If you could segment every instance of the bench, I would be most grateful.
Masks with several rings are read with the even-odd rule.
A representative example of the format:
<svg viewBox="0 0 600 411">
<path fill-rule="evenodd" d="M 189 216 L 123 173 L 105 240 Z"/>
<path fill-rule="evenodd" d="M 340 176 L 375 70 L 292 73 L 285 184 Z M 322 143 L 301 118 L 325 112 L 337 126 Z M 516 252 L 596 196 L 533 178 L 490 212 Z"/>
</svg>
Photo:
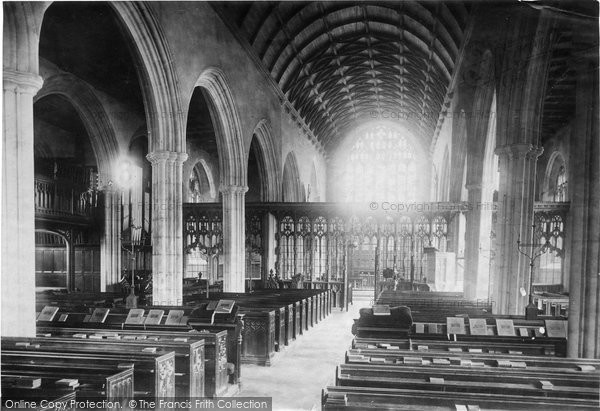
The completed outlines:
<svg viewBox="0 0 600 411">
<path fill-rule="evenodd" d="M 69 373 L 75 370 L 78 374 L 83 371 L 113 370 L 120 367 L 125 369 L 133 367 L 135 396 L 156 399 L 174 397 L 175 393 L 175 354 L 171 352 L 164 354 L 154 354 L 149 352 L 116 354 L 112 353 L 100 353 L 94 354 L 81 352 L 77 353 L 69 353 L 57 351 L 34 351 L 28 350 L 24 347 L 15 347 L 14 349 L 2 349 L 1 360 L 3 370 L 16 368 L 30 371 L 45 370 L 68 369 Z"/>
<path fill-rule="evenodd" d="M 30 344 L 22 348 L 27 350 L 77 353 L 81 352 L 88 353 L 134 353 L 149 350 L 155 353 L 161 353 L 175 352 L 175 384 L 176 388 L 175 395 L 179 398 L 204 397 L 205 363 L 204 340 L 191 342 L 176 341 L 131 340 L 113 339 L 92 339 L 49 337 L 35 338 L 11 337 L 2 337 L 2 349 L 14 349 L 17 344 Z"/>
<path fill-rule="evenodd" d="M 159 346 L 172 343 L 188 345 L 199 341 L 203 342 L 205 363 L 204 370 L 204 391 L 206 396 L 211 397 L 234 395 L 238 389 L 237 383 L 229 385 L 229 378 L 227 366 L 227 331 L 220 331 L 216 333 L 186 332 L 145 331 L 141 330 L 112 331 L 93 329 L 83 329 L 38 327 L 38 336 L 68 337 L 72 338 L 77 335 L 81 337 L 87 337 L 81 341 L 99 341 L 91 338 L 102 338 L 102 340 L 112 338 L 121 338 L 117 341 L 137 342 L 141 344 L 155 344 Z M 195 361 L 191 361 L 190 366 L 197 369 L 201 366 Z"/>
</svg>

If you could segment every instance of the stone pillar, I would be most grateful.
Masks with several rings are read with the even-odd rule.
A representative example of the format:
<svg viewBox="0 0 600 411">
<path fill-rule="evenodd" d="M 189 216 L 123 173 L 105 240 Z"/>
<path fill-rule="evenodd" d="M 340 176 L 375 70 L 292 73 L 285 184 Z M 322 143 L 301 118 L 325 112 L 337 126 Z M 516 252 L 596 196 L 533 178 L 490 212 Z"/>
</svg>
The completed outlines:
<svg viewBox="0 0 600 411">
<path fill-rule="evenodd" d="M 42 78 L 35 74 L 3 69 L 3 133 L 2 156 L 2 224 L 1 228 L 2 254 L 1 272 L 2 280 L 1 305 L 2 309 L 1 336 L 36 336 L 35 325 L 36 316 L 35 301 L 35 222 L 33 98 L 42 85 Z"/>
<path fill-rule="evenodd" d="M 104 217 L 105 221 L 104 228 L 104 234 L 101 240 L 100 248 L 101 250 L 101 292 L 120 290 L 121 267 L 121 192 L 108 187 L 104 194 Z"/>
<path fill-rule="evenodd" d="M 494 312 L 499 314 L 524 315 L 527 302 L 527 295 L 523 296 L 520 291 L 522 287 L 528 294 L 529 288 L 529 261 L 518 252 L 517 245 L 518 238 L 524 244 L 533 244 L 532 229 L 534 211 L 535 181 L 537 157 L 542 153 L 543 149 L 526 143 L 517 143 L 496 148 L 496 153 L 499 157 L 500 179 L 496 246 L 497 250 L 494 287 Z M 523 250 L 531 254 L 532 248 L 528 247 Z"/>
<path fill-rule="evenodd" d="M 276 257 L 275 253 L 276 241 L 275 237 L 277 230 L 277 221 L 275 216 L 270 213 L 266 213 L 263 219 L 263 235 L 262 239 L 263 243 L 263 260 L 262 264 L 263 266 L 262 279 L 265 284 L 271 268 L 275 274 Z"/>
<path fill-rule="evenodd" d="M 481 185 L 467 185 L 468 195 L 468 203 L 472 206 L 466 214 L 465 260 L 464 271 L 464 295 L 466 299 L 473 300 L 486 297 L 478 295 L 479 283 L 479 250 L 480 248 L 479 239 L 481 212 L 479 205 L 481 201 Z"/>
<path fill-rule="evenodd" d="M 568 227 L 571 240 L 566 251 L 570 256 L 570 263 L 565 270 L 570 274 L 569 289 L 570 294 L 567 356 L 571 357 L 600 358 L 600 280 L 600 149 L 598 103 L 598 80 L 597 75 L 598 57 L 593 55 L 577 68 L 576 121 L 571 141 L 570 176 L 569 186 L 570 204 Z M 597 44 L 588 50 L 598 50 Z"/>
<path fill-rule="evenodd" d="M 230 185 L 219 187 L 222 194 L 223 212 L 223 252 L 224 256 L 223 279 L 223 292 L 245 293 L 245 194 L 248 189 L 246 186 L 238 186 Z"/>
<path fill-rule="evenodd" d="M 182 198 L 182 164 L 188 158 L 186 153 L 166 151 L 155 151 L 147 155 L 148 160 L 152 163 L 152 223 L 151 231 L 152 247 L 153 305 L 181 305 L 183 289 L 183 243 Z"/>
</svg>

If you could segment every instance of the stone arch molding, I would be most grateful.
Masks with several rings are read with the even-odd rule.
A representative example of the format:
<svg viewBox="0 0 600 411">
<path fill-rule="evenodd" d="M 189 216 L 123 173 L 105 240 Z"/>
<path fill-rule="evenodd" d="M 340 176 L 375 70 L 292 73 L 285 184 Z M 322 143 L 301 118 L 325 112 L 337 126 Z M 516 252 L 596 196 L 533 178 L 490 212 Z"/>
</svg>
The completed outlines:
<svg viewBox="0 0 600 411">
<path fill-rule="evenodd" d="M 63 73 L 46 78 L 43 86 L 34 98 L 34 102 L 51 95 L 59 95 L 64 97 L 72 104 L 82 120 L 90 139 L 98 164 L 100 175 L 100 185 L 107 184 L 112 171 L 112 167 L 118 156 L 118 145 L 114 129 L 102 104 L 89 85 L 72 74 Z"/>
<path fill-rule="evenodd" d="M 289 152 L 286 157 L 284 165 L 282 183 L 283 181 L 283 200 L 287 202 L 299 202 L 304 201 L 305 191 L 303 184 L 301 180 L 296 156 L 294 152 Z"/>
<path fill-rule="evenodd" d="M 150 151 L 166 151 L 185 152 L 185 138 L 183 125 L 183 113 L 177 85 L 178 83 L 172 56 L 162 30 L 149 5 L 144 2 L 109 2 L 132 42 L 137 60 L 141 62 L 138 72 L 148 122 Z M 9 72 L 22 73 L 16 77 L 22 81 L 27 80 L 27 76 L 37 75 L 39 71 L 39 35 L 42 26 L 44 13 L 53 2 L 4 2 L 3 6 L 4 14 L 4 28 L 3 63 L 5 75 Z M 35 87 L 39 80 L 37 76 L 32 81 Z"/>
<path fill-rule="evenodd" d="M 262 201 L 271 202 L 281 201 L 282 196 L 282 186 L 280 173 L 278 171 L 276 150 L 272 133 L 272 129 L 269 121 L 263 118 L 255 128 L 253 134 L 256 138 L 258 144 L 259 152 L 258 160 L 259 166 L 263 172 L 263 177 L 261 180 Z"/>
<path fill-rule="evenodd" d="M 221 189 L 228 187 L 236 187 L 247 188 L 247 168 L 243 137 L 241 130 L 241 124 L 233 95 L 225 74 L 220 68 L 212 67 L 205 70 L 200 76 L 195 87 L 201 87 L 210 101 L 209 108 L 213 125 L 215 127 L 217 144 L 219 155 L 220 179 Z"/>
</svg>

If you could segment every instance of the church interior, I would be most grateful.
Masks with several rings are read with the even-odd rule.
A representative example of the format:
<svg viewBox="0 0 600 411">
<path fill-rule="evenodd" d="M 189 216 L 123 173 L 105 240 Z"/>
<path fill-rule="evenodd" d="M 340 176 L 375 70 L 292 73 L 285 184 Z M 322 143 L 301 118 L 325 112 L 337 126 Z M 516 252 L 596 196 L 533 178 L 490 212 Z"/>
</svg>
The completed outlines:
<svg viewBox="0 0 600 411">
<path fill-rule="evenodd" d="M 213 407 L 285 410 L 439 410 L 598 409 L 600 386 L 600 234 L 599 5 L 589 0 L 399 1 L 243 1 L 3 2 L 3 118 L 1 205 L 1 408 L 60 409 L 171 409 L 175 400 L 189 409 L 201 409 L 196 400 L 226 399 Z"/>
</svg>

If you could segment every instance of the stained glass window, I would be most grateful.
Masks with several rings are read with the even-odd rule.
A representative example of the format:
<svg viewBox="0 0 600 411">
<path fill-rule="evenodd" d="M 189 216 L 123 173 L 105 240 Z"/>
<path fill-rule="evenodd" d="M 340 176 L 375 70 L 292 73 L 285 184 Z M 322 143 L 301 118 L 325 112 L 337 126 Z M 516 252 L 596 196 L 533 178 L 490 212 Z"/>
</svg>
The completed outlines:
<svg viewBox="0 0 600 411">
<path fill-rule="evenodd" d="M 386 126 L 377 126 L 364 133 L 351 147 L 347 162 L 344 167 L 343 180 L 342 200 L 348 202 L 381 201 L 416 201 L 416 177 L 417 171 L 414 147 L 401 132 Z"/>
</svg>

